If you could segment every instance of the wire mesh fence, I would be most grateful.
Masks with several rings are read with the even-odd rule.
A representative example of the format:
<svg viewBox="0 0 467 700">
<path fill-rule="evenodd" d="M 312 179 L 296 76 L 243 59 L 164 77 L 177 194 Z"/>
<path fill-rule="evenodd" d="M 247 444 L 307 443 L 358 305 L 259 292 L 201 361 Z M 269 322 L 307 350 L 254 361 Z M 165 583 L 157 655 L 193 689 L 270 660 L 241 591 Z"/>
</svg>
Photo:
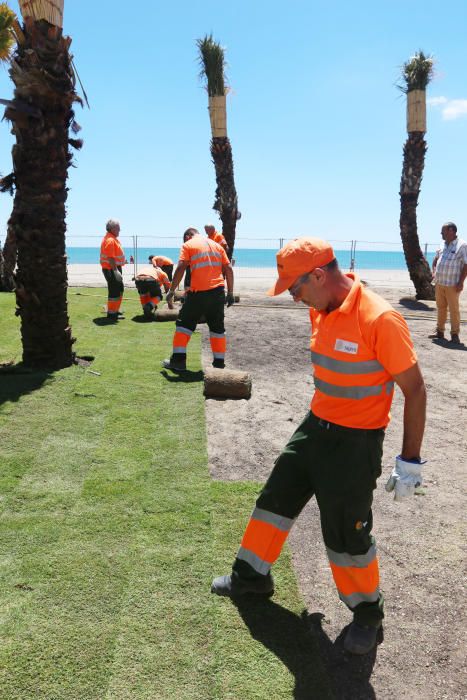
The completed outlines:
<svg viewBox="0 0 467 700">
<path fill-rule="evenodd" d="M 356 272 L 363 275 L 376 274 L 376 278 L 392 271 L 403 274 L 408 272 L 401 243 L 358 240 L 329 240 L 333 247 L 341 269 Z M 236 280 L 270 279 L 276 268 L 276 253 L 289 238 L 277 236 L 270 238 L 237 238 L 233 261 Z M 148 264 L 150 255 L 161 255 L 169 258 L 176 264 L 178 260 L 181 243 L 180 237 L 170 236 L 130 235 L 121 235 L 119 239 L 125 251 L 127 262 L 125 269 L 126 276 L 134 277 L 140 268 Z M 99 284 L 103 283 L 99 262 L 100 237 L 92 236 L 73 237 L 73 243 L 67 247 L 70 284 Z M 436 252 L 440 248 L 440 243 L 422 243 L 421 248 L 430 265 Z"/>
</svg>

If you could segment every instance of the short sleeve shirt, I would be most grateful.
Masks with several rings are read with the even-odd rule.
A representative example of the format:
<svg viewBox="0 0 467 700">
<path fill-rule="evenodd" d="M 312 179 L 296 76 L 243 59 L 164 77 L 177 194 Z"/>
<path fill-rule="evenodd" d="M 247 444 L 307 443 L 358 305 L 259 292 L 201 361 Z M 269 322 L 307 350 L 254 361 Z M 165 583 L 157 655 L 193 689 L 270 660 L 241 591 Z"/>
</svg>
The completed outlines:
<svg viewBox="0 0 467 700">
<path fill-rule="evenodd" d="M 196 235 L 183 245 L 180 252 L 180 261 L 184 262 L 188 262 L 191 272 L 191 277 L 190 290 L 195 291 L 205 291 L 225 285 L 222 271 L 223 266 L 229 264 L 228 256 L 222 246 L 211 239 L 205 238 L 200 235 Z"/>
<path fill-rule="evenodd" d="M 435 271 L 435 283 L 444 286 L 456 286 L 459 281 L 463 267 L 467 264 L 467 243 L 461 239 L 455 238 L 454 240 L 444 245 L 444 248 L 438 251 L 439 256 Z"/>
</svg>

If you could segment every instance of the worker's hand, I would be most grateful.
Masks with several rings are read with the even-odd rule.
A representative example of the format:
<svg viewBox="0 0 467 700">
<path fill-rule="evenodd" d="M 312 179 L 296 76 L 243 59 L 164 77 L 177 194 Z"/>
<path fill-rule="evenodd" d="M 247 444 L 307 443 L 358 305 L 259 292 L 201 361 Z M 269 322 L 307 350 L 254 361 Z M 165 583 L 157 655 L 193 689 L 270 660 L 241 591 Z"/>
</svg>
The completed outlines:
<svg viewBox="0 0 467 700">
<path fill-rule="evenodd" d="M 422 466 L 427 462 L 420 460 L 406 460 L 397 455 L 395 467 L 392 472 L 385 487 L 388 492 L 394 491 L 394 500 L 400 502 L 407 498 L 412 496 L 416 493 L 422 493 L 422 474 L 421 476 Z"/>
<path fill-rule="evenodd" d="M 460 293 L 462 292 L 464 287 L 464 283 L 462 282 L 460 282 L 456 285 L 455 290 L 456 288 L 456 292 Z"/>
<path fill-rule="evenodd" d="M 233 294 L 227 293 L 225 299 L 225 304 L 229 307 L 233 305 L 235 303 L 234 296 Z"/>
<path fill-rule="evenodd" d="M 174 305 L 174 303 L 172 301 L 168 301 L 167 304 L 168 308 L 171 309 L 171 310 L 175 308 Z"/>
<path fill-rule="evenodd" d="M 169 307 L 169 308 L 173 308 L 173 306 L 172 302 L 174 298 L 174 292 L 169 290 L 166 295 L 166 301 Z M 172 306 L 169 305 L 172 304 Z"/>
<path fill-rule="evenodd" d="M 114 277 L 117 282 L 121 284 L 123 284 L 123 277 L 120 271 L 116 269 L 114 271 Z"/>
</svg>

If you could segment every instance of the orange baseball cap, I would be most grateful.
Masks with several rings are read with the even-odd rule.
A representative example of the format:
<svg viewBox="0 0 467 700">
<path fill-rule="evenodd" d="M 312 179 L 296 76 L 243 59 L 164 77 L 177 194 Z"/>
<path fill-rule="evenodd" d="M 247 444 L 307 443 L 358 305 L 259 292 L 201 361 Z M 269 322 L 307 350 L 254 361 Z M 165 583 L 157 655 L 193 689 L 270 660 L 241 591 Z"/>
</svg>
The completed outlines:
<svg viewBox="0 0 467 700">
<path fill-rule="evenodd" d="M 335 257 L 332 246 L 327 242 L 321 239 L 308 237 L 301 237 L 288 242 L 276 255 L 279 278 L 271 289 L 267 291 L 267 295 L 272 296 L 278 295 L 288 289 L 300 276 L 312 271 L 316 268 L 323 266 L 331 262 Z"/>
</svg>

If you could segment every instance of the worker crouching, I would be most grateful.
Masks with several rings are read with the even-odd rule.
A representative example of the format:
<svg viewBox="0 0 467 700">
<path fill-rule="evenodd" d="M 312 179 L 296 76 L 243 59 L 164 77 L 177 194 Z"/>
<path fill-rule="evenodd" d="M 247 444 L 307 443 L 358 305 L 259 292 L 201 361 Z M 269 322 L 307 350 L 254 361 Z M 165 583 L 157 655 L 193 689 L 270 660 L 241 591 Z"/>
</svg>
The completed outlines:
<svg viewBox="0 0 467 700">
<path fill-rule="evenodd" d="M 162 298 L 162 286 L 166 292 L 170 289 L 170 282 L 166 273 L 160 268 L 154 265 L 142 269 L 135 278 L 136 287 L 139 294 L 141 304 L 145 318 L 150 319 L 154 318 L 156 309 Z M 168 304 L 169 308 L 173 308 L 173 304 L 170 300 Z"/>
</svg>

